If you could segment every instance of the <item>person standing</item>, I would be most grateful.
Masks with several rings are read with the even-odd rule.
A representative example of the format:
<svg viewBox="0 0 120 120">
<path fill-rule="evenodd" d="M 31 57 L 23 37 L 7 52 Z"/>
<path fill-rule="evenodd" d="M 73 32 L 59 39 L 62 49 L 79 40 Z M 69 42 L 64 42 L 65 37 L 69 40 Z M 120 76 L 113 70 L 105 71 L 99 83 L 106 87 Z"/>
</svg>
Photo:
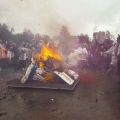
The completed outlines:
<svg viewBox="0 0 120 120">
<path fill-rule="evenodd" d="M 9 45 L 8 50 L 12 51 L 14 53 L 14 57 L 11 58 L 13 59 L 11 59 L 13 67 L 15 71 L 20 69 L 20 65 L 19 60 L 20 52 L 17 45 L 15 45 L 17 44 L 12 41 L 10 41 Z"/>
<path fill-rule="evenodd" d="M 1 68 L 4 67 L 5 67 L 7 62 L 5 61 L 7 61 L 6 48 L 4 47 L 0 47 L 0 70 L 1 72 Z"/>
<path fill-rule="evenodd" d="M 117 42 L 115 50 L 115 55 L 117 58 L 117 68 L 119 76 L 120 76 L 120 35 L 118 35 L 117 40 Z"/>
<path fill-rule="evenodd" d="M 22 69 L 24 71 L 26 67 L 27 53 L 28 49 L 24 46 L 26 45 L 21 45 L 19 48 L 20 54 L 19 58 L 21 71 Z"/>
</svg>

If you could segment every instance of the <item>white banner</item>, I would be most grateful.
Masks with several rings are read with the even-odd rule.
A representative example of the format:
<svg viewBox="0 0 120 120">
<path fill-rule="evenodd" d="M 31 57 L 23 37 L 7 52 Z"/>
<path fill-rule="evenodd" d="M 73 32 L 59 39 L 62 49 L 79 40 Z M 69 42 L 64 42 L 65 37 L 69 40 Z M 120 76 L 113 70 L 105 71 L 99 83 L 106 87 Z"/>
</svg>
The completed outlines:
<svg viewBox="0 0 120 120">
<path fill-rule="evenodd" d="M 54 71 L 54 73 L 58 75 L 60 77 L 67 83 L 70 85 L 72 85 L 74 82 L 74 80 L 68 76 L 65 72 L 60 72 Z"/>
</svg>

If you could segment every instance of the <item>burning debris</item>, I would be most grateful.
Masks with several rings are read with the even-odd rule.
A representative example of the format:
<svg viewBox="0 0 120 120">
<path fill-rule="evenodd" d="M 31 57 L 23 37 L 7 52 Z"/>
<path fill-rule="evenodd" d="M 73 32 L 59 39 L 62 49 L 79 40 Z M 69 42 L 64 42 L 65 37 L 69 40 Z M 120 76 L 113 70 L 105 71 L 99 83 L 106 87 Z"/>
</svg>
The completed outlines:
<svg viewBox="0 0 120 120">
<path fill-rule="evenodd" d="M 75 80 L 80 76 L 75 72 L 73 71 L 68 69 L 67 67 L 63 67 L 63 63 L 62 58 L 53 42 L 50 42 L 49 45 L 47 45 L 43 44 L 40 53 L 38 53 L 34 54 L 32 59 L 30 60 L 32 61 L 28 68 L 27 69 L 27 70 L 24 76 L 22 77 L 21 82 L 24 83 L 28 81 L 35 81 L 35 80 L 45 83 L 43 82 L 50 83 L 54 83 L 56 79 L 56 76 L 62 79 L 59 80 L 62 80 L 69 84 L 70 85 L 72 85 L 74 83 L 74 79 Z"/>
</svg>

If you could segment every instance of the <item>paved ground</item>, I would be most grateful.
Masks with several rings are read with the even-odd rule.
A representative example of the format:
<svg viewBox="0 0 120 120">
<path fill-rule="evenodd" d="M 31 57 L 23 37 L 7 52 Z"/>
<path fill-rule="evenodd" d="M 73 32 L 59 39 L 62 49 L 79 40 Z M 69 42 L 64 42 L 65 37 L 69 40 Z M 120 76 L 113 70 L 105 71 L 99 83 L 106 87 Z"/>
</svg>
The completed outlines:
<svg viewBox="0 0 120 120">
<path fill-rule="evenodd" d="M 10 70 L 4 70 L 0 72 L 0 120 L 120 120 L 120 85 L 118 82 L 119 80 L 117 75 L 110 75 L 110 78 L 104 78 L 103 76 L 103 72 L 96 70 L 86 70 L 86 72 L 82 73 L 80 73 L 81 77 L 80 82 L 74 90 L 75 91 L 61 91 L 57 90 L 29 89 L 9 89 L 5 86 L 6 82 L 6 81 L 19 77 L 23 75 L 23 73 L 18 72 L 14 72 L 11 68 Z"/>
</svg>

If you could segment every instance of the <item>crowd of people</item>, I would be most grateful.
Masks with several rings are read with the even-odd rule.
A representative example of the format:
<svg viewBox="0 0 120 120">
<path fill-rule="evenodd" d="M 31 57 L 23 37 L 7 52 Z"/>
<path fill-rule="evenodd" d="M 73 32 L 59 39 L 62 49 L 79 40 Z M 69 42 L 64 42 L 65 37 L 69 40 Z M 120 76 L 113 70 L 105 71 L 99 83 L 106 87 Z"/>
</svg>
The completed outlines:
<svg viewBox="0 0 120 120">
<path fill-rule="evenodd" d="M 111 40 L 110 37 L 110 32 L 108 31 L 106 31 L 105 36 L 106 36 L 104 42 L 99 42 L 98 38 L 96 33 L 93 33 L 93 39 L 94 40 L 90 41 L 87 39 L 80 39 L 78 36 L 78 39 L 79 49 L 76 50 L 76 54 L 75 52 L 77 58 L 73 57 L 73 58 L 68 56 L 72 56 L 71 54 L 67 55 L 68 57 L 68 63 L 73 64 L 75 60 L 76 61 L 75 63 L 77 67 L 77 68 L 81 66 L 82 64 L 82 68 L 86 66 L 85 65 L 95 68 L 102 69 L 106 70 L 106 76 L 110 71 L 115 70 L 117 70 L 120 75 L 120 45 L 119 47 L 120 41 L 120 36 L 118 36 L 116 41 Z M 19 45 L 10 40 L 9 42 L 3 42 L 1 39 L 0 41 L 0 70 L 5 67 L 6 68 L 13 67 L 15 71 L 16 70 L 25 70 L 26 66 L 27 68 L 31 61 L 31 59 L 33 54 L 36 53 L 40 52 L 41 47 L 43 43 L 43 41 L 39 40 L 41 41 L 37 42 L 33 40 L 29 43 L 21 42 Z M 48 42 L 45 41 L 44 42 L 47 46 Z M 72 65 L 71 68 L 74 66 L 76 66 L 74 65 Z M 85 54 L 83 55 L 81 57 L 81 54 Z M 79 58 L 77 57 L 79 56 Z M 84 56 L 86 57 L 83 57 Z M 78 58 L 78 61 L 77 59 Z"/>
<path fill-rule="evenodd" d="M 93 40 L 91 41 L 87 40 L 89 39 L 84 40 L 82 39 L 78 39 L 79 42 L 87 52 L 83 52 L 84 56 L 85 54 L 84 59 L 86 60 L 80 60 L 80 66 L 81 64 L 84 68 L 85 66 L 82 62 L 87 60 L 86 65 L 96 69 L 96 68 L 102 70 L 106 70 L 106 71 L 105 75 L 107 76 L 111 71 L 116 72 L 120 75 L 120 48 L 119 46 L 120 42 L 120 38 L 119 34 L 116 41 L 115 39 L 114 41 L 110 39 L 110 32 L 108 31 L 106 31 L 105 36 L 105 38 L 103 42 L 99 42 L 101 41 L 97 38 L 97 34 L 95 33 L 93 33 Z M 76 65 L 79 67 L 79 64 Z M 78 50 L 79 52 L 79 49 Z"/>
<path fill-rule="evenodd" d="M 23 42 L 19 44 L 19 45 L 14 42 L 11 40 L 8 42 L 3 42 L 3 40 L 0 40 L 0 71 L 3 68 L 8 68 L 13 67 L 15 71 L 16 70 L 24 70 L 31 61 L 32 54 L 35 52 L 37 52 L 39 44 L 35 43 L 36 42 L 28 43 Z"/>
<path fill-rule="evenodd" d="M 15 71 L 23 71 L 28 67 L 31 62 L 31 59 L 35 54 L 40 53 L 42 45 L 45 44 L 47 47 L 49 44 L 53 44 L 53 41 L 49 40 L 42 40 L 38 41 L 34 39 L 30 41 L 30 43 L 23 42 L 19 44 L 17 44 L 11 40 L 8 41 L 10 42 L 3 42 L 3 40 L 0 40 L 0 70 L 1 72 L 2 68 L 14 68 Z"/>
</svg>

